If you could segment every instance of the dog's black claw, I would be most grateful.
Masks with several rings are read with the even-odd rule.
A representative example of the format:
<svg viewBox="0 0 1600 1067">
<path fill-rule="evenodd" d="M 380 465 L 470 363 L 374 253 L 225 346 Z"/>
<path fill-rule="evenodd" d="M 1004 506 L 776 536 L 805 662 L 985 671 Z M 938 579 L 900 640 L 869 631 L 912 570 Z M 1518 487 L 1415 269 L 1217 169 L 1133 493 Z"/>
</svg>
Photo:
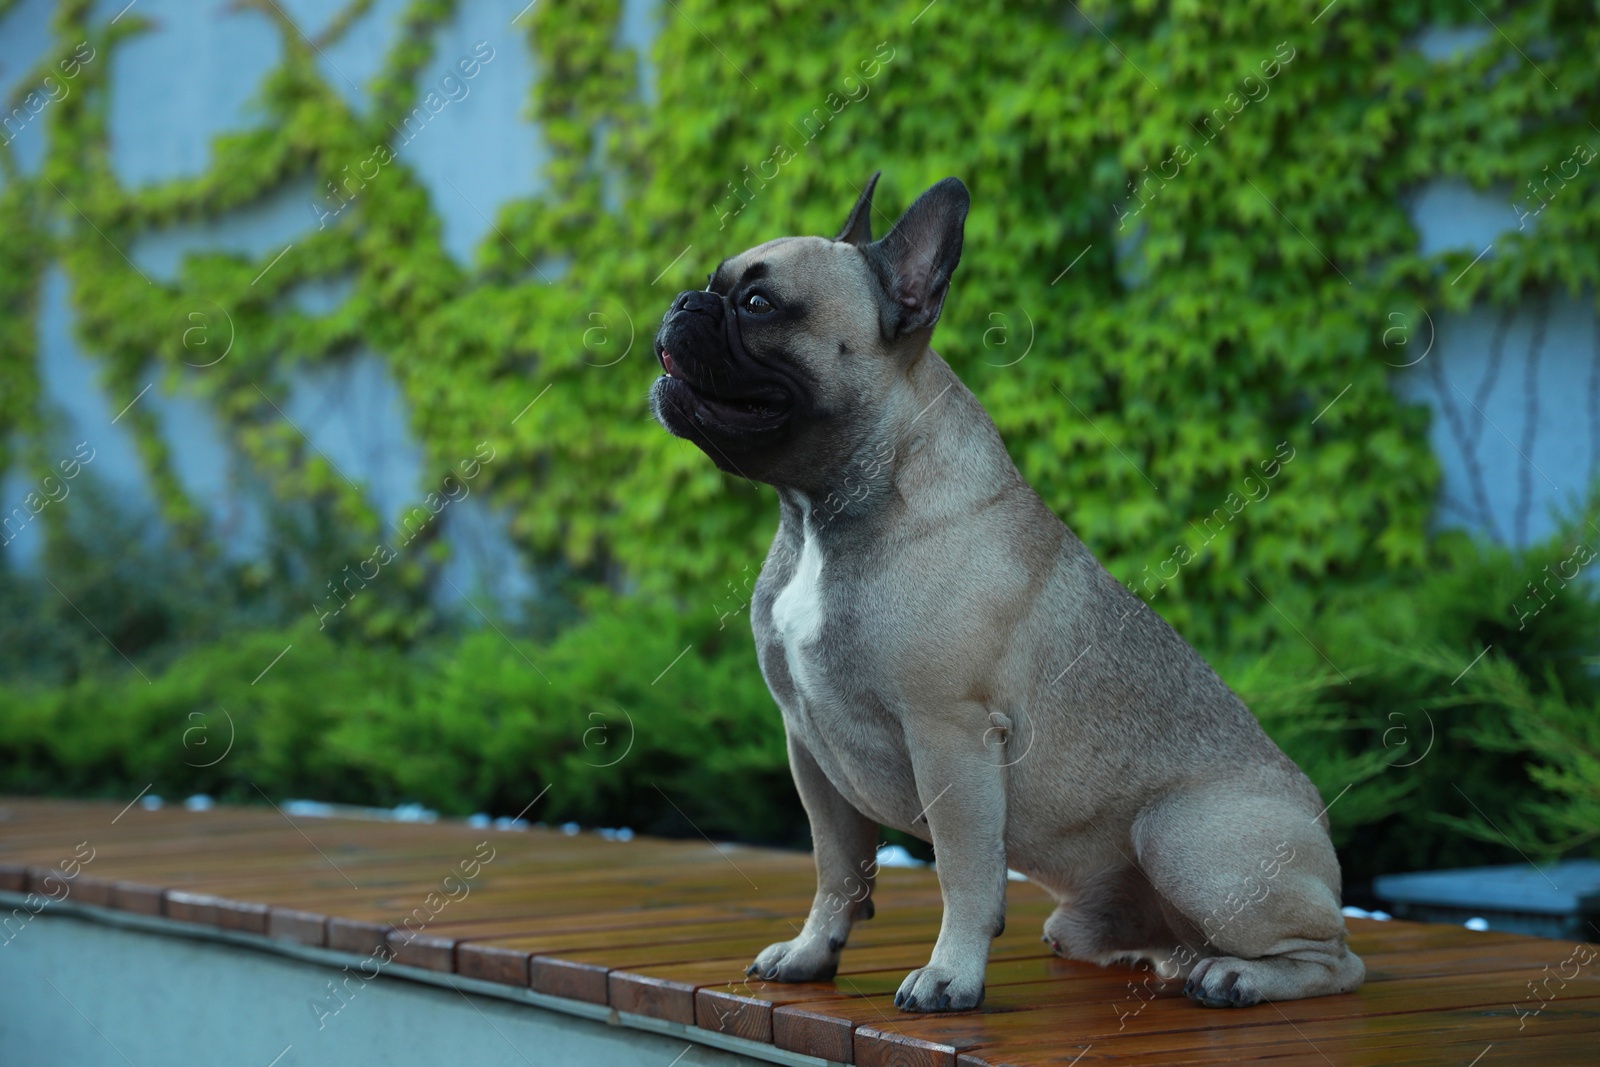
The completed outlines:
<svg viewBox="0 0 1600 1067">
<path fill-rule="evenodd" d="M 756 967 L 753 962 L 745 971 L 746 976 L 754 975 L 756 971 Z"/>
<path fill-rule="evenodd" d="M 941 995 L 937 1004 L 937 1008 L 940 1010 L 946 1010 L 950 1007 L 951 999 L 948 993 Z"/>
<path fill-rule="evenodd" d="M 897 992 L 895 995 L 893 1002 L 897 1008 L 904 1008 L 906 999 L 904 994 Z"/>
</svg>

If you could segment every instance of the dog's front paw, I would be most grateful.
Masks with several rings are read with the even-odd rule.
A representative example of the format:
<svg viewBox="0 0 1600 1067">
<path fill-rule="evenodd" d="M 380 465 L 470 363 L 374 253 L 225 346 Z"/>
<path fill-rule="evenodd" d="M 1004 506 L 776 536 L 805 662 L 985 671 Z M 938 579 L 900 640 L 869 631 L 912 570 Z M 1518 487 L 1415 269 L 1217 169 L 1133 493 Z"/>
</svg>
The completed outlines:
<svg viewBox="0 0 1600 1067">
<path fill-rule="evenodd" d="M 791 982 L 826 981 L 835 975 L 838 963 L 838 952 L 821 939 L 801 937 L 791 940 L 770 945 L 759 954 L 745 973 L 768 981 Z"/>
<path fill-rule="evenodd" d="M 924 1012 L 972 1010 L 981 1005 L 985 996 L 983 967 L 979 967 L 974 974 L 964 974 L 957 970 L 931 963 L 907 975 L 894 999 L 895 1005 L 905 1011 Z"/>
</svg>

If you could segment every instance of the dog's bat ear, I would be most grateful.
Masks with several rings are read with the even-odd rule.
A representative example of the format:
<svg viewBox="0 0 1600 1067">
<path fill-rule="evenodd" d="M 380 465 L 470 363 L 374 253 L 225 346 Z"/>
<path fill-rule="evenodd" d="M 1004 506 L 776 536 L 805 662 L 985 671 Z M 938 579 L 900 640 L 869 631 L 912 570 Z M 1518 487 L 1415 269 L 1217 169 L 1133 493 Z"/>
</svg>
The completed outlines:
<svg viewBox="0 0 1600 1067">
<path fill-rule="evenodd" d="M 872 242 L 871 225 L 872 195 L 882 171 L 877 171 L 870 177 L 842 229 L 835 240 L 849 243 L 863 248 Z"/>
<path fill-rule="evenodd" d="M 964 183 L 949 176 L 928 189 L 909 208 L 886 236 L 871 247 L 871 258 L 875 260 L 889 297 L 892 322 L 885 322 L 892 337 L 932 327 L 938 321 L 953 272 L 959 263 L 970 198 Z"/>
</svg>

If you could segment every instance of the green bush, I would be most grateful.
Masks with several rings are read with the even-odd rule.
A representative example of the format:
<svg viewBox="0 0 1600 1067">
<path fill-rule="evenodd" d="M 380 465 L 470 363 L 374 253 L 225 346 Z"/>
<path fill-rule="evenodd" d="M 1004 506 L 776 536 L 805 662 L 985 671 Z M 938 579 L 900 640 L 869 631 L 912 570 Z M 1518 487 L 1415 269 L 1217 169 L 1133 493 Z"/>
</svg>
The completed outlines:
<svg viewBox="0 0 1600 1067">
<path fill-rule="evenodd" d="M 440 631 L 410 648 L 330 638 L 311 621 L 195 644 L 145 679 L 120 660 L 68 680 L 21 679 L 0 684 L 0 791 L 129 797 L 146 785 L 168 797 L 200 792 L 243 803 L 294 796 L 361 804 L 421 803 L 447 814 L 516 814 L 541 793 L 530 818 L 797 845 L 806 840 L 806 825 L 789 777 L 779 715 L 763 685 L 743 612 L 715 626 L 693 620 L 661 597 L 594 596 L 581 620 L 543 641 L 508 637 L 493 628 L 464 634 Z M 1329 802 L 1335 837 L 1351 880 L 1387 871 L 1554 856 L 1592 843 L 1600 794 L 1600 691 L 1590 665 L 1600 622 L 1600 593 L 1592 583 L 1571 582 L 1520 630 L 1511 609 L 1547 563 L 1568 558 L 1580 526 L 1571 522 L 1545 544 L 1521 555 L 1451 534 L 1437 539 L 1429 565 L 1408 582 L 1381 581 L 1316 603 L 1306 592 L 1286 592 L 1276 603 L 1304 631 L 1225 653 L 1202 646 L 1282 747 L 1306 769 Z"/>
<path fill-rule="evenodd" d="M 1348 876 L 1548 857 L 1585 847 L 1595 838 L 1593 813 L 1600 802 L 1600 688 L 1592 667 L 1600 642 L 1600 585 L 1582 578 L 1556 590 L 1546 607 L 1519 627 L 1515 606 L 1529 602 L 1528 582 L 1545 578 L 1544 566 L 1570 558 L 1575 543 L 1598 543 L 1584 517 L 1566 522 L 1546 541 L 1520 553 L 1451 533 L 1435 539 L 1425 568 L 1350 588 L 1319 601 L 1304 591 L 1287 590 L 1274 601 L 1298 626 L 1259 651 L 1231 649 L 1215 662 L 1287 752 L 1306 768 L 1333 807 L 1329 812 Z"/>
<path fill-rule="evenodd" d="M 439 638 L 410 652 L 329 640 L 310 622 L 197 647 L 146 680 L 126 667 L 58 685 L 11 683 L 0 686 L 0 791 L 129 797 L 148 784 L 158 795 L 183 796 L 196 792 L 246 804 L 292 796 L 359 804 L 418 802 L 449 814 L 516 814 L 549 787 L 528 817 L 681 834 L 705 833 L 791 843 L 803 840 L 804 824 L 789 779 L 783 741 L 745 630 L 692 632 L 672 610 L 635 602 L 595 616 L 544 645 L 505 638 L 491 629 L 455 638 Z"/>
</svg>

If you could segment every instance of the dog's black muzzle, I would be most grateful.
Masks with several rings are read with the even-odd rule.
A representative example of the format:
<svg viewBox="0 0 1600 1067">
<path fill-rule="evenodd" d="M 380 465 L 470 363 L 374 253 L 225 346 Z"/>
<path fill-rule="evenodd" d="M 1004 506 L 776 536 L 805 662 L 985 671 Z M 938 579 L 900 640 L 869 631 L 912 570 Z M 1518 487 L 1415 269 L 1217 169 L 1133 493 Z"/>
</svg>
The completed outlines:
<svg viewBox="0 0 1600 1067">
<path fill-rule="evenodd" d="M 699 441 L 703 435 L 715 435 L 725 441 L 732 436 L 746 438 L 771 435 L 785 426 L 794 400 L 784 375 L 758 363 L 744 347 L 738 322 L 724 299 L 713 291 L 684 291 L 674 299 L 655 337 L 654 350 L 664 373 L 652 389 L 653 411 L 670 432 Z"/>
<path fill-rule="evenodd" d="M 709 384 L 718 376 L 725 377 L 731 352 L 727 337 L 727 308 L 721 296 L 707 291 L 695 290 L 680 293 L 670 307 L 656 336 L 656 353 L 665 371 L 693 382 Z"/>
</svg>

